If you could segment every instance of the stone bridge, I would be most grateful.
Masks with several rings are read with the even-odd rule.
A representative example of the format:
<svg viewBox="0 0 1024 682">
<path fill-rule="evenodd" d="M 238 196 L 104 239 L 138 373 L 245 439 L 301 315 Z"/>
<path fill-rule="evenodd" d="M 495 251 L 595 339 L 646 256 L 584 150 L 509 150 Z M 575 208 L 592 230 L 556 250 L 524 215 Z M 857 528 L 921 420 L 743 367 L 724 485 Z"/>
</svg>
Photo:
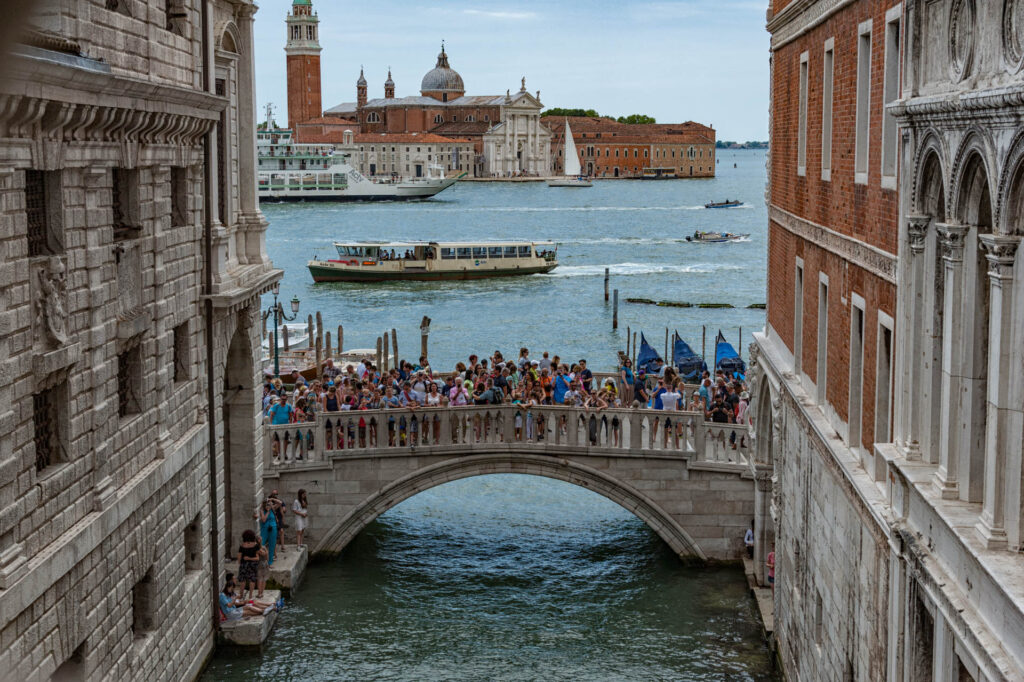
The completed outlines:
<svg viewBox="0 0 1024 682">
<path fill-rule="evenodd" d="M 581 408 L 507 405 L 347 412 L 320 414 L 314 423 L 264 427 L 264 490 L 277 488 L 289 506 L 299 489 L 306 489 L 311 509 L 306 542 L 314 553 L 338 553 L 370 522 L 408 497 L 446 482 L 483 474 L 526 474 L 558 479 L 593 490 L 634 513 L 662 537 L 678 556 L 703 560 L 736 560 L 743 554 L 742 536 L 754 515 L 754 482 L 748 456 L 749 435 L 740 444 L 746 428 L 704 422 L 700 413 L 680 412 L 670 413 L 636 409 L 585 410 Z M 729 436 L 736 430 L 737 449 L 730 447 Z"/>
</svg>

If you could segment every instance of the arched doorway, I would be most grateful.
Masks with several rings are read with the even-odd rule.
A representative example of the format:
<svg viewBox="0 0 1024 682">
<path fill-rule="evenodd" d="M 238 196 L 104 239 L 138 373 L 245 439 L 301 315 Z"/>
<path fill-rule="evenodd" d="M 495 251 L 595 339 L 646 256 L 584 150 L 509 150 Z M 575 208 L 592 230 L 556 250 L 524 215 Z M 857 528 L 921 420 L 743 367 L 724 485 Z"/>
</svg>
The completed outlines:
<svg viewBox="0 0 1024 682">
<path fill-rule="evenodd" d="M 504 473 L 528 474 L 560 480 L 589 489 L 619 504 L 640 518 L 658 534 L 678 556 L 706 560 L 707 556 L 694 539 L 674 518 L 643 493 L 599 470 L 567 460 L 538 455 L 484 454 L 445 460 L 437 464 L 420 469 L 397 480 L 369 496 L 335 524 L 312 549 L 313 553 L 338 553 L 366 526 L 383 513 L 416 494 L 446 482 L 477 476 Z"/>
<path fill-rule="evenodd" d="M 224 367 L 221 418 L 223 426 L 222 438 L 224 463 L 224 501 L 225 529 L 224 546 L 225 556 L 231 556 L 242 531 L 253 527 L 252 515 L 258 503 L 263 481 L 257 476 L 257 460 L 261 452 L 256 441 L 259 406 L 255 389 L 255 375 L 253 369 L 257 365 L 246 329 L 240 326 L 233 334 Z"/>
<path fill-rule="evenodd" d="M 916 190 L 916 209 L 919 214 L 930 218 L 927 230 L 928 237 L 924 252 L 920 257 L 925 259 L 920 298 L 922 337 L 922 346 L 916 361 L 921 373 L 918 388 L 921 402 L 911 401 L 910 408 L 920 410 L 914 417 L 918 420 L 918 433 L 914 434 L 919 439 L 922 456 L 925 461 L 937 463 L 940 444 L 935 437 L 935 429 L 924 427 L 929 415 L 942 415 L 942 382 L 945 269 L 942 249 L 936 237 L 936 223 L 946 223 L 946 204 L 945 177 L 936 144 L 927 150 Z"/>
<path fill-rule="evenodd" d="M 963 243 L 962 290 L 947 292 L 960 299 L 960 319 L 946 322 L 947 330 L 953 322 L 956 328 L 951 333 L 958 335 L 953 347 L 951 374 L 955 377 L 954 384 L 959 383 L 959 410 L 954 423 L 944 425 L 944 430 L 962 434 L 955 448 L 958 458 L 959 498 L 969 502 L 982 502 L 983 494 L 986 440 L 990 289 L 987 260 L 978 236 L 992 233 L 992 207 L 988 175 L 982 153 L 973 149 L 966 158 L 958 185 L 954 215 L 957 223 L 968 227 Z"/>
</svg>

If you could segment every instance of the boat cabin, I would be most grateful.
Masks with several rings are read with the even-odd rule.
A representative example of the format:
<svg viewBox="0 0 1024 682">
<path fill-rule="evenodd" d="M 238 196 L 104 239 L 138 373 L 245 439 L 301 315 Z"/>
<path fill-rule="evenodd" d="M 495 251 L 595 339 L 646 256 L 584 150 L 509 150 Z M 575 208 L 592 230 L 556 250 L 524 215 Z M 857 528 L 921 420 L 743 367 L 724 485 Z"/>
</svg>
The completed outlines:
<svg viewBox="0 0 1024 682">
<path fill-rule="evenodd" d="M 536 258 L 552 260 L 556 257 L 557 246 L 551 242 L 478 243 L 398 242 L 357 242 L 353 243 L 334 243 L 338 253 L 338 260 L 333 262 L 365 261 L 364 265 L 390 261 L 492 261 L 500 259 L 531 259 Z"/>
</svg>

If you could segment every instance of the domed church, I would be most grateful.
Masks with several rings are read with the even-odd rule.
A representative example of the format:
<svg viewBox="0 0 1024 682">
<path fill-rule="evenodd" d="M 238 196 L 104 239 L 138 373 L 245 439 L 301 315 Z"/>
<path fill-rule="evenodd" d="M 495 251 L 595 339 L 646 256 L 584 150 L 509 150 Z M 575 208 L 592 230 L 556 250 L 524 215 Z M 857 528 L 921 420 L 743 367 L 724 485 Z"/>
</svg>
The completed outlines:
<svg viewBox="0 0 1024 682">
<path fill-rule="evenodd" d="M 293 109 L 291 102 L 320 103 L 320 45 L 311 0 L 294 0 L 292 13 L 289 17 L 289 41 L 286 51 L 288 55 L 289 126 L 295 129 L 300 142 L 305 131 L 317 128 L 324 133 L 344 127 L 363 139 L 372 134 L 386 145 L 388 135 L 430 134 L 446 138 L 472 141 L 475 153 L 471 174 L 480 177 L 506 177 L 520 175 L 546 176 L 550 174 L 551 134 L 540 122 L 541 103 L 539 90 L 532 94 L 526 90 L 526 78 L 521 79 L 519 91 L 506 90 L 504 95 L 467 95 L 462 77 L 451 65 L 443 43 L 434 66 L 422 77 L 419 95 L 396 97 L 396 86 L 389 69 L 383 85 L 383 97 L 369 99 L 367 78 L 362 67 L 356 82 L 356 101 L 339 104 L 322 112 L 322 117 L 310 111 L 308 105 Z"/>
</svg>

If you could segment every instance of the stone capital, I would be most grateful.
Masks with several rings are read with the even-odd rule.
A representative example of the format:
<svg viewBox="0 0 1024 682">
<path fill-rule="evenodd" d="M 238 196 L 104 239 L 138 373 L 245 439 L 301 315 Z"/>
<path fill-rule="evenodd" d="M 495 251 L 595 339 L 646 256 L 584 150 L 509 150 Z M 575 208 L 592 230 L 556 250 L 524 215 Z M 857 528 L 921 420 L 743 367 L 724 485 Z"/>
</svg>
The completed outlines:
<svg viewBox="0 0 1024 682">
<path fill-rule="evenodd" d="M 994 234 L 979 235 L 979 243 L 984 252 L 989 264 L 988 274 L 993 281 L 1002 281 L 1012 279 L 1012 273 L 1015 262 L 1016 254 L 1020 241 L 1020 237 Z"/>
<path fill-rule="evenodd" d="M 963 259 L 963 255 L 967 234 L 970 228 L 966 225 L 936 224 L 936 227 L 941 238 L 941 243 L 944 260 L 951 263 L 961 263 Z"/>
<path fill-rule="evenodd" d="M 914 255 L 919 255 L 924 251 L 928 229 L 931 220 L 930 216 L 917 215 L 907 216 L 907 225 L 909 241 L 911 250 Z"/>
</svg>

